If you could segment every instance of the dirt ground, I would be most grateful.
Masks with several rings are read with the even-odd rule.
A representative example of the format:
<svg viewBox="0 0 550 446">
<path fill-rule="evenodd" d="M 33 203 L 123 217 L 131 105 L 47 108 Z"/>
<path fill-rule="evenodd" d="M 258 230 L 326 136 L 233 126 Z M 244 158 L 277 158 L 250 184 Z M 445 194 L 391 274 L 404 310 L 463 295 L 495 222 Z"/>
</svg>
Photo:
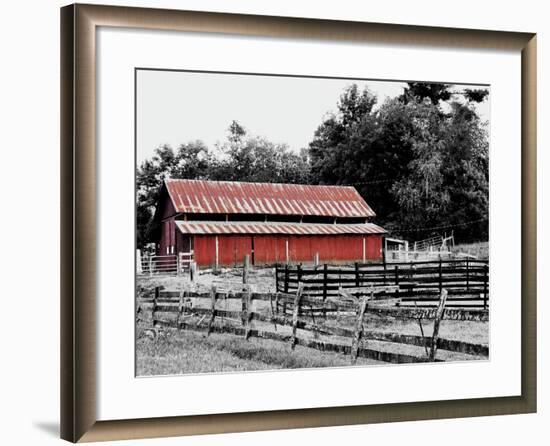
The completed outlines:
<svg viewBox="0 0 550 446">
<path fill-rule="evenodd" d="M 209 269 L 199 270 L 197 281 L 193 286 L 196 291 L 209 291 L 213 285 L 221 286 L 229 284 L 239 285 L 243 283 L 242 272 L 242 268 L 225 268 L 216 273 Z M 137 281 L 138 297 L 149 295 L 155 287 L 160 286 L 170 290 L 180 290 L 192 285 L 188 273 L 179 277 L 173 276 L 139 276 Z M 253 287 L 255 292 L 265 293 L 276 291 L 276 287 L 275 272 L 274 268 L 251 269 L 249 273 L 248 281 Z"/>
</svg>

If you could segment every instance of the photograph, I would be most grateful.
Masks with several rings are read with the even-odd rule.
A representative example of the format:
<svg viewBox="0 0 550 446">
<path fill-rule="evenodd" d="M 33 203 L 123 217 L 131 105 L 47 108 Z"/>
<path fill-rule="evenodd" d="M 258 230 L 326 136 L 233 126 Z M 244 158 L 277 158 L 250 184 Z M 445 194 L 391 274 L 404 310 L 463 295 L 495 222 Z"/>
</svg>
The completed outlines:
<svg viewBox="0 0 550 446">
<path fill-rule="evenodd" d="M 179 70 L 135 67 L 135 373 L 136 377 L 346 367 L 387 366 L 489 360 L 489 203 L 490 85 L 269 74 Z"/>
</svg>

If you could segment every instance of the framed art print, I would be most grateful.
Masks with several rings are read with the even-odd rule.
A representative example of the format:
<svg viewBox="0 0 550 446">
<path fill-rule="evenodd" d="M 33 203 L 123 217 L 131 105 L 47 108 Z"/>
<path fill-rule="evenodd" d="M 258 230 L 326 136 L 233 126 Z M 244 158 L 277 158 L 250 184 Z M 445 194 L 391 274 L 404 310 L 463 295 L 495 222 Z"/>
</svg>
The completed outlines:
<svg viewBox="0 0 550 446">
<path fill-rule="evenodd" d="M 62 104 L 62 437 L 73 442 L 534 412 L 536 408 L 535 177 L 536 141 L 536 35 L 529 34 L 291 18 L 83 5 L 61 8 Z"/>
</svg>

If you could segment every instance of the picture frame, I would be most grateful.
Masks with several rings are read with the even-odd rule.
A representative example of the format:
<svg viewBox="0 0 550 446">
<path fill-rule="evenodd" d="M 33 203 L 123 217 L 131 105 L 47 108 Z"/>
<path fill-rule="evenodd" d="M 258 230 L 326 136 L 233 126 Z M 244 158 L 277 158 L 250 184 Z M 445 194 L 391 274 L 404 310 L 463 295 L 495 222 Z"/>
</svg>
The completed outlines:
<svg viewBox="0 0 550 446">
<path fill-rule="evenodd" d="M 75 4 L 61 8 L 61 344 L 61 438 L 76 442 L 313 427 L 525 413 L 536 412 L 536 77 L 536 34 L 520 33 L 295 18 Z M 420 402 L 249 412 L 103 421 L 97 419 L 97 338 L 98 334 L 97 301 L 97 235 L 96 102 L 96 30 L 100 27 L 113 27 L 293 38 L 305 38 L 325 42 L 339 41 L 376 42 L 387 45 L 402 44 L 443 45 L 453 48 L 509 49 L 521 52 L 521 222 L 522 226 L 521 249 L 521 396 Z"/>
</svg>

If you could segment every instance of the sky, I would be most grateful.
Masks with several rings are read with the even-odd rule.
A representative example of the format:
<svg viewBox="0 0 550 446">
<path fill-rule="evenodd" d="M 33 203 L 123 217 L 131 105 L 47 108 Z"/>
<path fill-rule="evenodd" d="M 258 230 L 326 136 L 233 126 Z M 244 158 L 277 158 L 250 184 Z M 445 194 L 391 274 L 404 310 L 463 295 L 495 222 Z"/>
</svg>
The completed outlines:
<svg viewBox="0 0 550 446">
<path fill-rule="evenodd" d="M 404 82 L 291 77 L 236 74 L 138 70 L 137 78 L 137 159 L 138 165 L 145 159 L 151 157 L 158 146 L 169 143 L 175 150 L 180 144 L 200 139 L 210 147 L 226 138 L 228 128 L 232 120 L 238 121 L 250 134 L 264 137 L 274 143 L 286 143 L 292 151 L 298 151 L 312 140 L 315 131 L 328 113 L 336 111 L 338 99 L 346 87 L 356 82 L 361 90 L 366 86 L 377 95 L 379 104 L 387 98 L 398 96 L 403 92 Z M 487 100 L 478 107 L 482 118 L 489 118 L 489 105 Z"/>
</svg>

